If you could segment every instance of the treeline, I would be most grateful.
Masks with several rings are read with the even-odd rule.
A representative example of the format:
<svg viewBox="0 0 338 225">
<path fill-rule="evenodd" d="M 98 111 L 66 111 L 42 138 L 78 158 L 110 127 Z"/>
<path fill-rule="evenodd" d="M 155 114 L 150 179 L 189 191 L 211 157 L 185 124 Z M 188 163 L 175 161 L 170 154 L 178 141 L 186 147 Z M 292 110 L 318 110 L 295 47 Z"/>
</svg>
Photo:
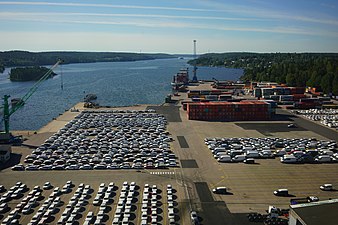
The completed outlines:
<svg viewBox="0 0 338 225">
<path fill-rule="evenodd" d="M 144 53 L 140 54 L 136 53 L 125 53 L 103 52 L 41 52 L 15 51 L 7 51 L 5 52 L 0 52 L 0 70 L 2 64 L 4 68 L 5 67 L 26 66 L 32 66 L 51 65 L 55 64 L 58 59 L 62 59 L 64 64 L 75 63 L 81 63 L 104 62 L 134 61 L 143 60 L 147 60 L 176 57 L 168 54 L 152 54 Z"/>
<path fill-rule="evenodd" d="M 11 69 L 10 74 L 10 80 L 13 81 L 25 81 L 38 80 L 46 74 L 49 70 L 48 68 L 44 67 L 35 66 L 35 67 L 14 68 Z M 53 71 L 50 76 L 51 77 L 55 75 L 56 75 Z"/>
<path fill-rule="evenodd" d="M 338 53 L 225 53 L 217 54 L 213 53 L 203 55 L 196 59 L 196 64 L 206 66 L 219 66 L 244 69 L 244 75 L 240 78 L 244 81 L 269 81 L 273 82 L 284 83 L 290 86 L 311 86 L 323 91 L 324 93 L 338 95 Z M 188 63 L 193 64 L 193 60 Z"/>
</svg>

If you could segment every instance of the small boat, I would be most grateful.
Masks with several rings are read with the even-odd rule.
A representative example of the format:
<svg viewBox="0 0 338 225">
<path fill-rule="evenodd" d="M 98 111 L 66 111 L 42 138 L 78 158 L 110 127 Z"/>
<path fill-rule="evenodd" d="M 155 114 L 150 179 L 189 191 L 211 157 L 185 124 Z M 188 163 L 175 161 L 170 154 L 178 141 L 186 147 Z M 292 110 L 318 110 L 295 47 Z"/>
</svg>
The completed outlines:
<svg viewBox="0 0 338 225">
<path fill-rule="evenodd" d="M 12 100 L 11 98 L 11 103 L 12 107 L 14 107 L 19 104 L 24 104 L 24 103 L 21 98 L 13 98 Z"/>
<path fill-rule="evenodd" d="M 94 94 L 88 94 L 84 97 L 84 101 L 87 102 L 89 102 L 93 100 L 96 100 L 97 98 L 98 97 Z"/>
</svg>

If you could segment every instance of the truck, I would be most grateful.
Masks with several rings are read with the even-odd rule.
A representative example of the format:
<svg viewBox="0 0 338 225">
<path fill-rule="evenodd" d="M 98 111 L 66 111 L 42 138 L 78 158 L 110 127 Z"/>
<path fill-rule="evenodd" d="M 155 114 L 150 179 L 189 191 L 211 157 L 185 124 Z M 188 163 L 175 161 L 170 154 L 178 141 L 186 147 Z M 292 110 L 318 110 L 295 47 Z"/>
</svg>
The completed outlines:
<svg viewBox="0 0 338 225">
<path fill-rule="evenodd" d="M 316 196 L 308 196 L 306 197 L 300 198 L 296 198 L 290 199 L 290 205 L 293 205 L 305 203 L 315 202 L 319 201 L 319 198 Z"/>
</svg>

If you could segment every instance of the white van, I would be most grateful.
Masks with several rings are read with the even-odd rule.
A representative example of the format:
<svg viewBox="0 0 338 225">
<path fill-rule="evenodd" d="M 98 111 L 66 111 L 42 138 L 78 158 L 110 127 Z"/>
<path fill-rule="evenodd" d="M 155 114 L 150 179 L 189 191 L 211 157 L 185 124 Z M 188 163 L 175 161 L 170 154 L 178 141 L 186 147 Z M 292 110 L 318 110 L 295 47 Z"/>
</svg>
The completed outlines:
<svg viewBox="0 0 338 225">
<path fill-rule="evenodd" d="M 243 146 L 243 148 L 241 148 L 245 151 L 253 151 L 254 149 L 254 147 L 252 146 Z"/>
<path fill-rule="evenodd" d="M 274 156 L 271 151 L 272 150 L 262 150 L 260 153 L 260 157 L 265 158 L 270 158 Z"/>
<path fill-rule="evenodd" d="M 283 163 L 297 163 L 297 158 L 293 155 L 283 155 L 285 156 L 281 157 L 280 161 Z"/>
<path fill-rule="evenodd" d="M 248 150 L 245 154 L 246 158 L 258 158 L 259 156 L 259 152 L 254 150 Z"/>
<path fill-rule="evenodd" d="M 227 193 L 227 188 L 225 187 L 217 187 L 212 190 L 214 192 L 212 193 L 219 194 L 223 194 Z"/>
<path fill-rule="evenodd" d="M 304 153 L 303 151 L 294 151 L 292 154 L 296 157 L 298 158 L 299 157 L 305 154 Z"/>
<path fill-rule="evenodd" d="M 326 155 L 333 156 L 334 152 L 330 150 L 324 150 L 320 152 L 323 154 L 321 155 Z"/>
<path fill-rule="evenodd" d="M 233 157 L 235 157 L 237 155 L 242 155 L 243 153 L 243 151 L 241 150 L 231 150 L 230 152 L 230 156 Z"/>
<path fill-rule="evenodd" d="M 273 154 L 276 156 L 284 156 L 287 152 L 285 150 L 281 149 L 282 150 L 278 150 Z"/>
<path fill-rule="evenodd" d="M 231 162 L 231 157 L 228 155 L 222 155 L 218 158 L 218 162 Z"/>
<path fill-rule="evenodd" d="M 331 160 L 332 160 L 330 155 L 322 155 L 318 156 L 315 160 L 315 161 L 320 163 L 327 162 L 331 162 Z"/>
<path fill-rule="evenodd" d="M 213 155 L 215 156 L 213 157 L 218 158 L 222 156 L 227 155 L 227 153 L 225 152 L 219 152 Z"/>
<path fill-rule="evenodd" d="M 224 148 L 214 148 L 216 149 L 212 150 L 212 153 L 215 154 L 219 152 L 226 152 L 228 151 Z"/>
<path fill-rule="evenodd" d="M 233 160 L 231 161 L 236 162 L 243 162 L 246 158 L 246 156 L 244 155 L 237 155 L 231 159 Z"/>
</svg>

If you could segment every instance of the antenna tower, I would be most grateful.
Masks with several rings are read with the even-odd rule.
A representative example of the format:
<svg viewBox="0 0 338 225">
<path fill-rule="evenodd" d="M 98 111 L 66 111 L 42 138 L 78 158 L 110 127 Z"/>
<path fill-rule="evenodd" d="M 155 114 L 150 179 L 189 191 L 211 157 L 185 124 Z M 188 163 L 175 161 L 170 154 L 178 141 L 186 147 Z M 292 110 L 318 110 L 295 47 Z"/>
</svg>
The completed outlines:
<svg viewBox="0 0 338 225">
<path fill-rule="evenodd" d="M 194 56 L 193 54 L 194 60 L 193 75 L 193 77 L 192 81 L 194 82 L 198 82 L 197 75 L 196 76 L 197 71 L 196 60 L 197 56 L 196 58 L 196 40 L 193 40 L 194 48 Z"/>
</svg>

